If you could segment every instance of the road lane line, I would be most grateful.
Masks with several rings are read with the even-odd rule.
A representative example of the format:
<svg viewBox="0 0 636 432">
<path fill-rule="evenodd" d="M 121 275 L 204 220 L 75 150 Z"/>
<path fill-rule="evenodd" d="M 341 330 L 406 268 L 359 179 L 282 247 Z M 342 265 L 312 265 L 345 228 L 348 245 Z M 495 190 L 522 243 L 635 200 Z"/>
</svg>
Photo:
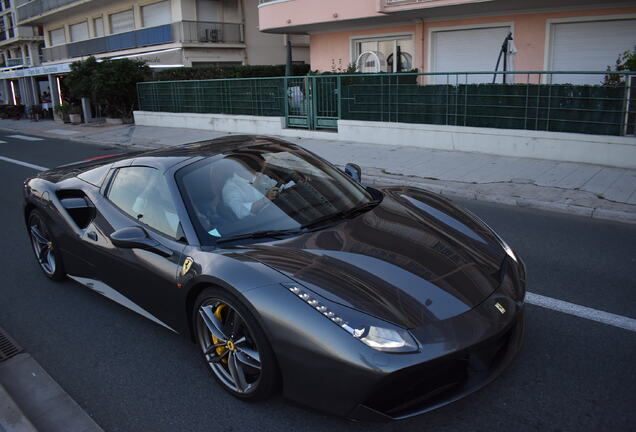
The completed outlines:
<svg viewBox="0 0 636 432">
<path fill-rule="evenodd" d="M 0 139 L 0 144 L 4 144 L 8 142 L 1 140 Z"/>
<path fill-rule="evenodd" d="M 25 135 L 9 135 L 6 137 L 12 138 L 30 141 L 39 141 L 44 139 L 42 138 L 34 137 Z"/>
<path fill-rule="evenodd" d="M 526 303 L 542 307 L 582 318 L 598 322 L 636 332 L 636 319 L 631 318 L 603 311 L 548 297 L 528 292 L 526 295 Z"/>
<path fill-rule="evenodd" d="M 0 155 L 0 160 L 11 163 L 15 164 L 34 169 L 40 171 L 44 171 L 50 169 L 48 168 L 37 165 L 13 159 L 1 156 Z"/>
</svg>

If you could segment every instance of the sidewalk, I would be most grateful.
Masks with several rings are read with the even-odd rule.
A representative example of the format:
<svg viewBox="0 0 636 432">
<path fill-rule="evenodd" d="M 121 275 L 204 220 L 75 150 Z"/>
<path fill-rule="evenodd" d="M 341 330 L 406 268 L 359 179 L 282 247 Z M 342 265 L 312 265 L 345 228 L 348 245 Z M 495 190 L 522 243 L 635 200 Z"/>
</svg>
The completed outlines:
<svg viewBox="0 0 636 432">
<path fill-rule="evenodd" d="M 382 145 L 314 139 L 286 138 L 339 165 L 351 162 L 359 164 L 363 169 L 363 180 L 368 184 L 406 184 L 420 187 L 445 195 L 563 212 L 600 219 L 605 219 L 636 223 L 636 170 L 614 168 L 597 165 L 486 155 L 486 154 L 432 150 L 406 146 Z M 132 148 L 157 148 L 188 143 L 222 136 L 226 133 L 190 129 L 153 127 L 129 125 L 67 125 L 50 121 L 0 120 L 0 129 L 98 144 L 109 144 Z"/>
</svg>

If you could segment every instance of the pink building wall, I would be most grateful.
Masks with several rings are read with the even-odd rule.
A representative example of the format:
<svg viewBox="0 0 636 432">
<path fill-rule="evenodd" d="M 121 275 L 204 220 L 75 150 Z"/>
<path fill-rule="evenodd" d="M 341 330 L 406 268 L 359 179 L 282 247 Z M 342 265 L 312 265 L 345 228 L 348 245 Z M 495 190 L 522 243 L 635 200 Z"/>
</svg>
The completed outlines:
<svg viewBox="0 0 636 432">
<path fill-rule="evenodd" d="M 622 7 L 618 8 L 610 8 L 539 13 L 515 14 L 487 17 L 416 23 L 404 26 L 378 27 L 359 30 L 350 30 L 338 32 L 311 34 L 310 51 L 311 66 L 313 70 L 327 71 L 340 68 L 345 70 L 351 61 L 351 38 L 355 37 L 380 35 L 396 33 L 413 33 L 415 38 L 415 56 L 414 63 L 420 71 L 428 71 L 428 40 L 431 29 L 444 27 L 467 26 L 504 23 L 514 23 L 514 36 L 516 45 L 519 51 L 515 59 L 515 70 L 544 70 L 546 26 L 549 19 L 599 16 L 597 17 L 620 15 L 636 15 L 636 7 Z"/>
</svg>

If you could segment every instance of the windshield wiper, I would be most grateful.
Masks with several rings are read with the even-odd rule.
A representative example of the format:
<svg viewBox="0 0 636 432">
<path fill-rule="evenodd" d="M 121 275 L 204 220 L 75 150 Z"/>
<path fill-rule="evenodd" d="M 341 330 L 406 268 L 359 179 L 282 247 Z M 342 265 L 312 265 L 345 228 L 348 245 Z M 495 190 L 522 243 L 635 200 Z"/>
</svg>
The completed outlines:
<svg viewBox="0 0 636 432">
<path fill-rule="evenodd" d="M 254 239 L 265 238 L 269 237 L 276 238 L 290 235 L 301 234 L 307 232 L 305 229 L 302 228 L 298 229 L 272 230 L 267 230 L 259 231 L 231 236 L 217 239 L 215 243 L 222 243 L 239 240 L 246 239 Z"/>
<path fill-rule="evenodd" d="M 315 220 L 308 224 L 303 225 L 302 228 L 311 228 L 333 221 L 345 219 L 352 218 L 373 208 L 379 204 L 381 200 L 372 200 L 358 206 L 329 215 L 321 217 Z"/>
</svg>

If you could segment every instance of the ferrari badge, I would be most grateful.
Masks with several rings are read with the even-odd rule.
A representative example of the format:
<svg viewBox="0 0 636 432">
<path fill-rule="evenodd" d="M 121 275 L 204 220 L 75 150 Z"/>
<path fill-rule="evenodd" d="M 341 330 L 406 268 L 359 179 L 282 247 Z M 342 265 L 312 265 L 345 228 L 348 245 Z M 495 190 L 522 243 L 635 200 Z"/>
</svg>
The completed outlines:
<svg viewBox="0 0 636 432">
<path fill-rule="evenodd" d="M 182 267 L 181 274 L 183 276 L 187 274 L 191 267 L 193 263 L 193 259 L 190 257 L 186 257 L 186 259 L 185 259 Z"/>
</svg>

